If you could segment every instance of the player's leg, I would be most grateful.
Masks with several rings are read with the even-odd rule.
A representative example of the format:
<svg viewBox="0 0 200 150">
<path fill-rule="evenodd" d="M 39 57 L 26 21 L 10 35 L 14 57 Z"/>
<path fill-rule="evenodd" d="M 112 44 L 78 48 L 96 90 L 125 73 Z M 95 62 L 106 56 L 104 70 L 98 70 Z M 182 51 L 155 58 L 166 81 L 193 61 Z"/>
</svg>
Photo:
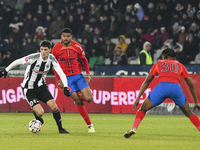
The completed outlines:
<svg viewBox="0 0 200 150">
<path fill-rule="evenodd" d="M 83 106 L 83 101 L 81 100 L 79 95 L 78 92 L 74 92 L 70 95 L 71 97 L 74 101 L 76 103 L 77 109 L 84 120 L 88 126 L 89 129 L 88 132 L 95 132 L 94 127 L 90 120 L 90 118 L 86 109 L 84 105 Z"/>
<path fill-rule="evenodd" d="M 180 85 L 178 84 L 176 84 L 172 86 L 171 91 L 172 89 L 171 93 L 175 92 L 174 93 L 173 95 L 175 96 L 170 97 L 180 108 L 182 111 L 190 120 L 196 127 L 200 132 L 200 121 L 197 115 L 192 113 L 192 112 L 189 107 L 188 101 L 186 99 L 183 91 Z"/>
<path fill-rule="evenodd" d="M 58 127 L 59 133 L 69 133 L 69 132 L 65 130 L 62 126 L 62 122 L 60 112 L 57 106 L 57 104 L 56 104 L 54 99 L 51 99 L 46 102 L 46 103 L 51 109 L 53 113 L 53 116 L 55 120 Z"/>
<path fill-rule="evenodd" d="M 140 109 L 138 110 L 140 111 L 137 111 L 133 125 L 131 129 L 132 130 L 130 130 L 126 132 L 125 132 L 124 136 L 125 138 L 129 138 L 136 133 L 136 131 L 140 123 L 143 119 L 147 111 L 156 106 L 150 101 L 148 97 L 147 97 L 143 103 Z"/>
<path fill-rule="evenodd" d="M 188 101 L 186 100 L 185 104 L 181 107 L 180 108 L 182 111 L 190 120 L 195 126 L 200 132 L 200 121 L 197 115 L 192 113 L 189 107 Z"/>
<path fill-rule="evenodd" d="M 36 120 L 39 120 L 43 125 L 44 123 L 44 121 L 42 117 L 44 113 L 44 110 L 40 104 L 38 104 L 32 107 L 33 111 L 33 115 L 35 116 Z"/>
<path fill-rule="evenodd" d="M 160 83 L 159 83 L 149 95 L 144 101 L 140 109 L 138 110 L 140 111 L 137 111 L 134 122 L 132 127 L 130 131 L 125 132 L 124 137 L 126 138 L 130 138 L 130 136 L 135 134 L 138 127 L 140 123 L 143 119 L 147 111 L 156 106 L 157 106 L 163 102 L 166 98 L 166 95 L 167 91 L 166 89 L 164 93 L 161 89 L 163 89 L 160 87 L 165 86 L 167 86 Z M 166 88 L 167 90 L 167 87 Z"/>
<path fill-rule="evenodd" d="M 23 89 L 23 93 L 26 100 L 29 104 L 33 110 L 33 115 L 35 116 L 36 120 L 39 120 L 43 125 L 44 123 L 44 122 L 42 118 L 43 114 L 44 114 L 44 110 L 40 104 L 39 105 L 39 101 L 38 98 L 36 94 L 37 94 L 37 90 L 31 89 L 32 90 L 24 88 Z"/>
<path fill-rule="evenodd" d="M 39 88 L 37 95 L 40 100 L 41 101 L 45 103 L 50 107 L 53 112 L 53 116 L 55 120 L 58 127 L 59 133 L 69 133 L 69 132 L 62 128 L 61 116 L 57 106 L 50 92 L 47 87 L 48 86 L 43 86 Z"/>
<path fill-rule="evenodd" d="M 81 73 L 72 77 L 67 77 L 68 81 L 68 84 L 71 89 L 70 95 L 71 97 L 74 101 L 77 106 L 77 108 L 82 117 L 88 126 L 89 129 L 88 132 L 95 132 L 94 127 L 90 120 L 90 118 L 86 109 L 83 103 L 83 101 L 80 97 L 78 93 L 80 91 L 83 96 L 85 100 L 85 101 L 90 102 L 93 100 L 91 91 L 87 82 Z"/>
<path fill-rule="evenodd" d="M 80 99 L 83 99 L 87 102 L 89 103 L 93 101 L 93 98 L 91 90 L 89 87 L 86 87 L 81 90 L 82 98 Z M 80 95 L 79 94 L 79 96 L 80 96 Z"/>
</svg>

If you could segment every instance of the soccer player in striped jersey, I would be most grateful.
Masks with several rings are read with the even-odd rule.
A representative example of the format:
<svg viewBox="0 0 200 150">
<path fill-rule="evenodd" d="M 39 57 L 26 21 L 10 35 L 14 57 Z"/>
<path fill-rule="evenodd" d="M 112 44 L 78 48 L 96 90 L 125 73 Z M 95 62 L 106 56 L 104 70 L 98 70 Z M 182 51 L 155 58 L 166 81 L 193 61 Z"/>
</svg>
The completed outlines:
<svg viewBox="0 0 200 150">
<path fill-rule="evenodd" d="M 93 101 L 93 97 L 91 91 L 88 84 L 91 80 L 89 69 L 88 61 L 86 57 L 83 49 L 81 45 L 77 42 L 72 40 L 72 33 L 71 29 L 65 27 L 62 31 L 61 37 L 62 41 L 57 43 L 53 48 L 52 53 L 58 61 L 63 71 L 67 77 L 70 94 L 71 97 L 74 101 L 80 114 L 85 121 L 88 126 L 88 132 L 95 132 L 94 127 L 90 120 L 89 116 L 85 107 L 83 104 L 83 100 L 89 103 Z M 80 58 L 86 71 L 86 76 L 87 80 L 83 77 L 81 64 L 78 62 L 78 58 Z M 63 85 L 58 75 L 55 76 L 58 80 L 58 86 L 62 89 Z M 81 94 L 78 94 L 80 90 Z"/>
<path fill-rule="evenodd" d="M 0 71 L 0 77 L 2 77 L 6 78 L 8 72 L 12 69 L 19 65 L 27 65 L 27 67 L 25 73 L 23 82 L 21 84 L 25 98 L 33 110 L 33 113 L 36 119 L 40 121 L 43 125 L 44 122 L 42 118 L 43 114 L 44 114 L 44 110 L 41 105 L 40 106 L 39 100 L 43 102 L 48 105 L 51 109 L 53 113 L 53 116 L 56 122 L 58 127 L 59 133 L 70 133 L 62 127 L 61 117 L 60 112 L 51 94 L 46 85 L 45 80 L 47 74 L 53 67 L 60 77 L 64 85 L 64 94 L 69 97 L 69 92 L 66 78 L 58 62 L 52 54 L 50 54 L 52 45 L 53 44 L 49 41 L 46 40 L 41 42 L 40 47 L 40 52 L 38 53 L 34 53 L 14 61 L 7 67 L 3 70 Z"/>
<path fill-rule="evenodd" d="M 140 91 L 137 98 L 133 105 L 133 109 L 135 109 L 139 103 L 140 98 L 150 83 L 157 74 L 158 74 L 158 78 L 159 82 L 158 84 L 149 95 L 145 100 L 142 105 L 138 112 L 137 111 L 133 125 L 133 126 L 130 131 L 125 132 L 124 136 L 125 138 L 129 138 L 130 136 L 135 134 L 138 127 L 140 123 L 144 117 L 146 112 L 152 108 L 159 105 L 160 104 L 167 98 L 168 98 L 172 99 L 175 103 L 175 104 L 179 106 L 182 111 L 190 120 L 196 127 L 200 132 L 200 121 L 197 115 L 192 113 L 189 107 L 188 101 L 187 101 L 180 85 L 180 76 L 182 76 L 185 80 L 189 87 L 191 93 L 194 99 L 195 104 L 194 105 L 194 109 L 196 109 L 200 110 L 200 107 L 195 87 L 192 80 L 187 71 L 187 70 L 184 65 L 183 65 L 176 60 L 175 61 L 176 55 L 173 49 L 167 49 L 162 52 L 162 60 L 161 60 L 154 65 L 152 67 L 146 79 L 143 83 L 140 89 Z"/>
</svg>

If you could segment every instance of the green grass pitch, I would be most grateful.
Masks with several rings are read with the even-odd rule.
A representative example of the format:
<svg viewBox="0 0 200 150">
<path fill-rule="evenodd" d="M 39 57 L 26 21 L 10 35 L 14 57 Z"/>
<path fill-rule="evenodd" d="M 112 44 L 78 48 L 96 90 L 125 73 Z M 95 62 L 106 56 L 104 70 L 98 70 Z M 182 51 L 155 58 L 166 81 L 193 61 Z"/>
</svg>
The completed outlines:
<svg viewBox="0 0 200 150">
<path fill-rule="evenodd" d="M 129 130 L 132 126 L 135 115 L 133 114 L 89 114 L 96 131 L 95 133 L 88 133 L 86 124 L 78 113 L 62 113 L 63 127 L 68 130 L 71 134 L 59 134 L 55 122 L 51 113 L 45 113 L 43 117 L 45 122 L 40 133 L 31 133 L 28 129 L 28 124 L 30 120 L 35 119 L 31 113 L 0 113 L 0 150 L 124 150 L 128 149 L 139 150 L 194 150 L 200 148 L 200 133 L 185 116 L 176 116 L 168 115 L 170 116 L 158 115 L 146 115 L 144 119 L 141 123 L 135 135 L 128 139 L 125 139 L 123 135 L 125 131 Z"/>
</svg>

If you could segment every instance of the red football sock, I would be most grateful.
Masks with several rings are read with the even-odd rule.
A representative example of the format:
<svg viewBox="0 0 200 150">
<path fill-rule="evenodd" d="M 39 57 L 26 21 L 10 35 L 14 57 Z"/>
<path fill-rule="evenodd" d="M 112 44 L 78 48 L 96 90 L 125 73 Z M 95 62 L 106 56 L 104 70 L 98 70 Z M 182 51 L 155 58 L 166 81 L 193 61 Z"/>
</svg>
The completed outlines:
<svg viewBox="0 0 200 150">
<path fill-rule="evenodd" d="M 200 121 L 197 115 L 195 114 L 194 114 L 189 118 L 191 122 L 195 125 L 198 130 L 200 131 Z"/>
<path fill-rule="evenodd" d="M 77 108 L 82 117 L 85 121 L 87 125 L 91 125 L 91 122 L 87 111 L 84 105 L 80 106 L 77 106 Z"/>
<path fill-rule="evenodd" d="M 135 119 L 133 125 L 132 129 L 133 128 L 136 128 L 137 129 L 139 125 L 143 118 L 144 118 L 145 114 L 143 111 L 138 111 L 136 114 Z"/>
<path fill-rule="evenodd" d="M 78 92 L 79 95 L 82 101 L 86 101 L 83 97 L 81 92 Z"/>
</svg>

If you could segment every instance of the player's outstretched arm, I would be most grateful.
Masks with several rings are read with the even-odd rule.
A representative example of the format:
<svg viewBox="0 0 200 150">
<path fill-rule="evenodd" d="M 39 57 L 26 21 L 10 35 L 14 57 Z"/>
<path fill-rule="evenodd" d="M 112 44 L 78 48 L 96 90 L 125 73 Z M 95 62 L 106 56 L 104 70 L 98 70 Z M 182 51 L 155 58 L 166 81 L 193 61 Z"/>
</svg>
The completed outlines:
<svg viewBox="0 0 200 150">
<path fill-rule="evenodd" d="M 4 69 L 0 71 L 0 77 L 3 77 L 3 75 L 5 79 L 6 77 L 8 72 L 12 69 L 19 65 L 24 64 L 22 62 L 22 58 L 21 58 L 19 59 L 18 59 L 12 62 L 9 66 Z"/>
<path fill-rule="evenodd" d="M 153 80 L 154 76 L 153 74 L 148 74 L 148 75 L 145 80 L 141 86 L 138 96 L 136 99 L 136 100 L 133 105 L 133 110 L 136 109 L 137 105 L 138 106 L 140 98 L 149 85 L 152 80 Z"/>
<path fill-rule="evenodd" d="M 191 93 L 194 99 L 195 105 L 194 104 L 194 109 L 196 109 L 197 107 L 198 111 L 200 111 L 200 107 L 197 95 L 196 89 L 191 77 L 189 76 L 185 78 L 185 80 L 189 87 Z"/>
</svg>

